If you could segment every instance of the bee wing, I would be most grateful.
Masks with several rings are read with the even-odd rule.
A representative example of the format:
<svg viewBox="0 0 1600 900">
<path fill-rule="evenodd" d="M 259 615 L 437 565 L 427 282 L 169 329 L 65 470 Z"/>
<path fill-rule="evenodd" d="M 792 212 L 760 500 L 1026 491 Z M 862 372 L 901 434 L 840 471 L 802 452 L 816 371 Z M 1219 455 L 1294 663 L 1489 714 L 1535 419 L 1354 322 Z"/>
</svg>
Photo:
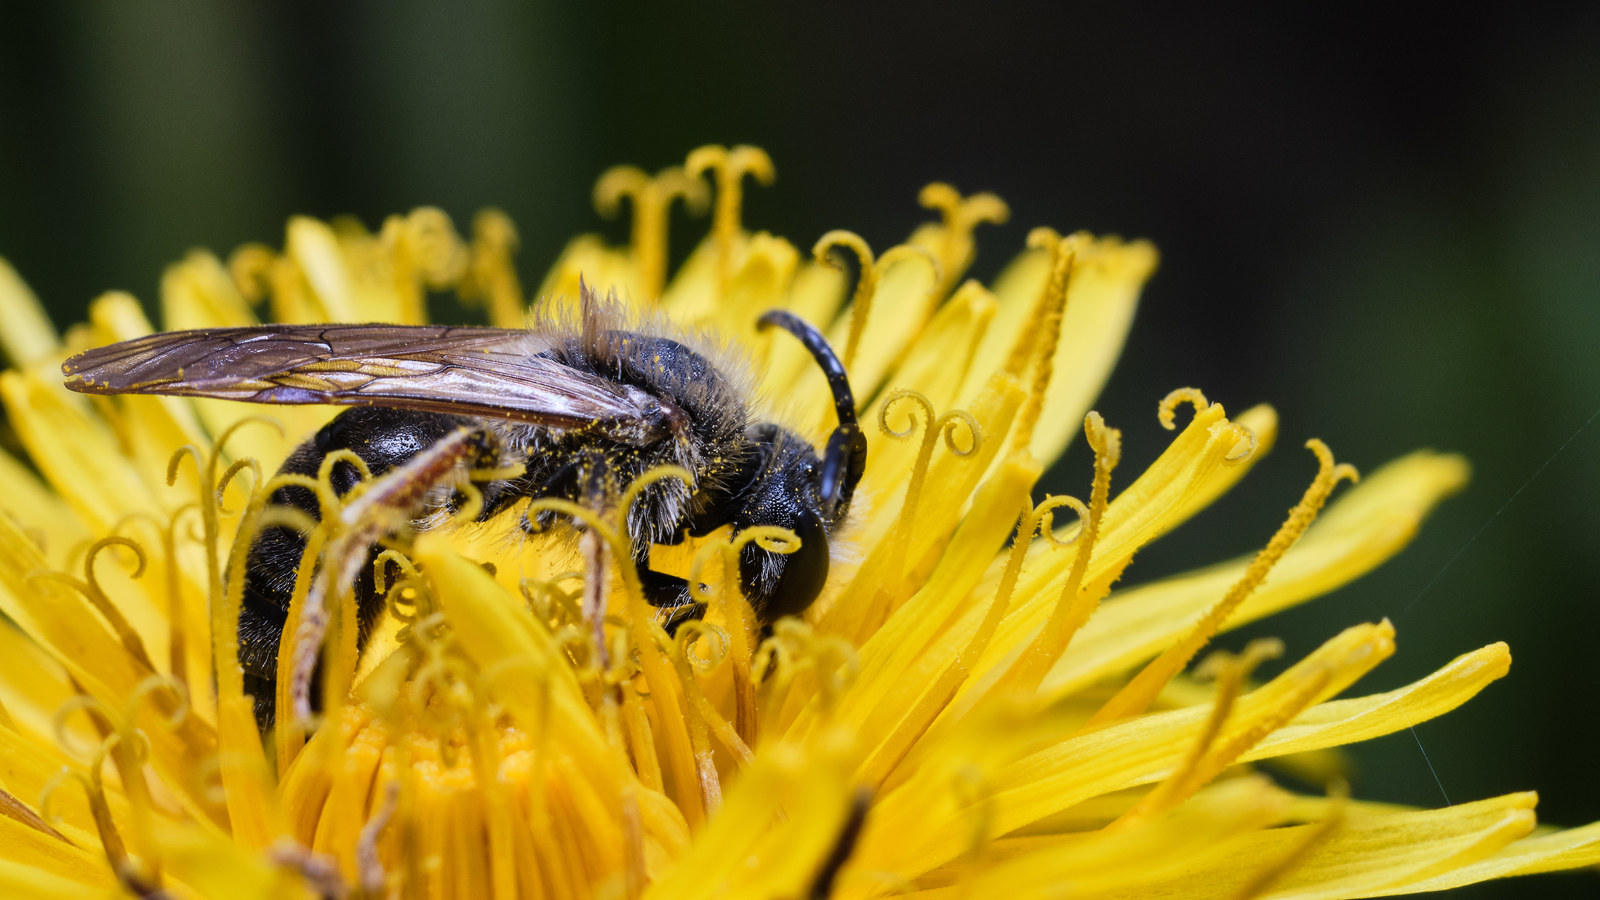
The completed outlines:
<svg viewBox="0 0 1600 900">
<path fill-rule="evenodd" d="M 539 353 L 544 348 L 537 336 L 527 331 L 489 328 L 368 324 L 364 325 L 283 325 L 170 332 L 151 335 L 86 351 L 69 358 L 62 367 L 68 389 L 93 394 L 141 393 L 214 398 L 273 404 L 323 404 L 395 407 L 530 422 L 568 429 L 599 425 L 634 443 L 658 439 L 670 425 L 657 398 L 639 389 L 574 369 Z"/>
</svg>

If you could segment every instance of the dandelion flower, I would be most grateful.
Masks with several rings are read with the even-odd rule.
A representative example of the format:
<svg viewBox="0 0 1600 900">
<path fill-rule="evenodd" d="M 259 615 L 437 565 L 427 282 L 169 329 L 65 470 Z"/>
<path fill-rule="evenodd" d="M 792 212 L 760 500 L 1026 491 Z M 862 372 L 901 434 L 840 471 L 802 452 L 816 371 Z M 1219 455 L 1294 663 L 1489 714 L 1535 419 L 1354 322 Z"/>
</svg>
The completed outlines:
<svg viewBox="0 0 1600 900">
<path fill-rule="evenodd" d="M 1428 811 L 1291 793 L 1259 764 L 1320 778 L 1333 748 L 1405 728 L 1453 709 L 1509 670 L 1508 648 L 1491 644 L 1397 691 L 1345 696 L 1395 649 L 1389 622 L 1356 624 L 1269 680 L 1252 680 L 1253 667 L 1282 648 L 1259 640 L 1237 655 L 1204 652 L 1213 636 L 1338 587 L 1398 552 L 1435 504 L 1465 483 L 1464 461 L 1419 451 L 1361 478 L 1317 440 L 1305 460 L 1310 486 L 1255 556 L 1143 584 L 1124 583 L 1133 555 L 1237 483 L 1276 442 L 1277 419 L 1267 406 L 1232 415 L 1189 388 L 1157 404 L 1171 443 L 1143 474 L 1120 470 L 1122 435 L 1090 408 L 1119 351 L 1156 253 L 1148 244 L 1038 230 L 992 286 L 964 279 L 980 225 L 1007 217 L 1001 200 L 930 184 L 919 199 L 937 218 L 880 255 L 849 231 L 826 234 L 809 252 L 740 222 L 741 189 L 774 174 L 759 149 L 706 147 L 656 177 L 627 167 L 604 174 L 594 196 L 603 214 L 631 205 L 632 243 L 619 249 L 590 236 L 571 242 L 533 296 L 576 297 L 581 279 L 680 325 L 719 336 L 751 361 L 760 411 L 819 441 L 833 424 L 828 386 L 800 348 L 756 330 L 760 313 L 783 308 L 824 329 L 846 362 L 870 441 L 867 467 L 827 585 L 804 617 L 757 629 L 727 563 L 731 540 L 784 541 L 781 534 L 720 535 L 653 553 L 650 567 L 704 583 L 710 611 L 669 638 L 646 607 L 626 552 L 586 567 L 568 540 L 507 538 L 504 527 L 444 527 L 396 541 L 386 618 L 359 654 L 348 592 L 334 603 L 324 653 L 326 708 L 313 730 L 287 715 L 261 736 L 236 663 L 243 549 L 276 511 L 265 502 L 277 464 L 333 411 L 144 396 L 87 397 L 64 390 L 58 367 L 67 353 L 152 331 L 133 297 L 108 293 L 60 339 L 18 277 L 0 265 L 0 344 L 14 367 L 0 378 L 7 420 L 28 460 L 0 454 L 0 888 L 7 896 L 792 897 L 1347 897 L 1410 893 L 1600 862 L 1600 827 L 1540 829 L 1526 793 Z M 354 223 L 292 219 L 283 250 L 247 245 L 226 261 L 197 252 L 167 270 L 159 301 L 170 329 L 281 322 L 426 320 L 429 295 L 449 291 L 503 327 L 519 327 L 528 310 L 513 264 L 515 230 L 502 214 L 482 213 L 464 239 L 440 211 L 421 209 L 370 232 Z M 1033 496 L 1038 475 L 1081 431 L 1094 456 L 1081 498 Z M 676 200 L 711 214 L 710 234 L 675 272 L 667 267 L 667 208 Z M 603 622 L 585 621 L 580 599 L 601 584 L 608 604 Z M 316 559 L 301 564 L 291 620 L 303 612 Z M 618 521 L 586 512 L 599 540 L 626 539 Z M 345 525 L 300 522 L 325 547 Z"/>
</svg>

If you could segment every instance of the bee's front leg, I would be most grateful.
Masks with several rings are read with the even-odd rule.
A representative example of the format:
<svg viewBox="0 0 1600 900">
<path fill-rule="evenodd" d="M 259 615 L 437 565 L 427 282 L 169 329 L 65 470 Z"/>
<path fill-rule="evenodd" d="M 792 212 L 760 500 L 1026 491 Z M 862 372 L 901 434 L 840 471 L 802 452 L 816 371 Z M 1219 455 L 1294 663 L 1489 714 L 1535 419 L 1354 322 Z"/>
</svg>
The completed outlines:
<svg viewBox="0 0 1600 900">
<path fill-rule="evenodd" d="M 684 622 L 701 620 L 706 613 L 707 605 L 694 599 L 687 580 L 682 578 L 657 572 L 644 565 L 639 565 L 639 574 L 645 600 L 660 611 L 658 620 L 669 635 L 674 634 Z"/>
</svg>

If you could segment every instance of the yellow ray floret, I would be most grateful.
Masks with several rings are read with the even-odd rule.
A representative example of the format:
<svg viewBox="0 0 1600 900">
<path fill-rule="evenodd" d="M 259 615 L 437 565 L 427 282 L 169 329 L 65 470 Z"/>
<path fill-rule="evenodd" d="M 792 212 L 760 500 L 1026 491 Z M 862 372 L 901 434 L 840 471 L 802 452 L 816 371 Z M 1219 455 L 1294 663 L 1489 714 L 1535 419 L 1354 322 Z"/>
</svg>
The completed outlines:
<svg viewBox="0 0 1600 900">
<path fill-rule="evenodd" d="M 1156 405 L 1171 440 L 1144 472 L 1127 472 L 1124 433 L 1091 408 L 1122 346 L 1157 254 L 1148 244 L 1040 229 L 992 285 L 966 280 L 981 225 L 1009 217 L 998 197 L 930 184 L 917 199 L 938 218 L 879 252 L 848 230 L 798 244 L 744 225 L 745 180 L 773 184 L 773 161 L 755 147 L 703 147 L 656 175 L 618 166 L 595 186 L 596 209 L 633 216 L 627 247 L 578 236 L 540 280 L 533 304 L 576 296 L 582 283 L 658 317 L 749 383 L 748 420 L 779 422 L 819 446 L 839 423 L 833 388 L 805 348 L 757 328 L 760 314 L 781 308 L 812 324 L 840 351 L 868 450 L 848 519 L 833 528 L 828 579 L 803 615 L 766 623 L 747 597 L 742 548 L 792 554 L 805 543 L 783 527 L 725 528 L 636 554 L 627 516 L 642 493 L 699 473 L 659 466 L 600 502 L 538 496 L 481 525 L 464 524 L 485 500 L 484 481 L 519 477 L 524 465 L 471 469 L 467 430 L 422 448 L 388 472 L 371 472 L 359 452 L 329 453 L 314 474 L 272 474 L 335 411 L 145 396 L 85 397 L 65 391 L 54 369 L 66 353 L 152 331 L 134 297 L 108 293 L 62 341 L 13 270 L 0 262 L 0 401 L 26 458 L 0 456 L 0 894 L 23 897 L 850 897 L 1353 897 L 1419 892 L 1600 862 L 1600 826 L 1539 830 L 1527 793 L 1428 811 L 1293 793 L 1275 785 L 1257 764 L 1330 775 L 1335 750 L 1450 712 L 1509 671 L 1510 650 L 1493 643 L 1393 691 L 1342 696 L 1397 649 L 1390 622 L 1357 624 L 1258 684 L 1251 671 L 1283 648 L 1271 640 L 1204 655 L 1218 635 L 1339 587 L 1393 556 L 1469 474 L 1460 457 L 1420 451 L 1375 469 L 1361 482 L 1318 440 L 1305 494 L 1254 556 L 1139 584 L 1136 554 L 1209 506 L 1275 446 L 1280 425 L 1270 406 L 1231 415 L 1194 387 L 1176 390 Z M 539 321 L 515 268 L 516 230 L 502 213 L 484 212 L 464 238 L 441 211 L 423 208 L 368 230 L 350 221 L 290 220 L 281 249 L 249 244 L 226 258 L 195 251 L 164 273 L 159 305 L 171 329 L 330 321 L 426 322 L 429 295 L 447 291 L 502 329 Z M 277 657 L 277 722 L 262 733 L 238 656 L 254 577 L 245 556 L 271 526 L 305 535 Z M 645 567 L 686 579 L 704 614 L 669 630 L 647 602 Z M 1079 496 L 1038 497 L 1037 480 L 1081 429 L 1094 459 Z M 674 269 L 666 230 L 673 201 L 710 215 L 710 234 Z M 386 608 L 367 634 L 350 587 L 368 565 Z M 450 491 L 460 514 L 412 522 L 420 499 Z M 279 489 L 305 491 L 319 516 L 274 501 Z M 359 486 L 339 493 L 336 465 L 353 466 Z"/>
</svg>

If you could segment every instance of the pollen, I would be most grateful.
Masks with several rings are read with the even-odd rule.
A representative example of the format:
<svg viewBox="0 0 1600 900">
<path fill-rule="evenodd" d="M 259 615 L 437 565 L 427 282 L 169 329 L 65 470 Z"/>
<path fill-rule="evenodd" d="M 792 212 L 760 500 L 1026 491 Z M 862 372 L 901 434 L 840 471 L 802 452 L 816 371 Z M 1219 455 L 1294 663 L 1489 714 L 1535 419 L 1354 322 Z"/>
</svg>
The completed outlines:
<svg viewBox="0 0 1600 900">
<path fill-rule="evenodd" d="M 758 327 L 767 310 L 786 310 L 840 351 L 867 455 L 848 514 L 827 532 L 827 577 L 801 615 L 764 620 L 749 560 L 798 559 L 816 532 L 739 519 L 705 535 L 685 526 L 642 553 L 634 540 L 640 498 L 694 492 L 735 462 L 714 446 L 692 470 L 664 465 L 582 499 L 554 489 L 493 517 L 495 482 L 536 477 L 538 459 L 501 459 L 471 430 L 453 431 L 385 470 L 346 450 L 286 473 L 279 468 L 335 411 L 144 395 L 83 397 L 63 390 L 55 368 L 70 352 L 154 331 L 132 296 L 108 294 L 63 339 L 16 273 L 0 262 L 0 398 L 27 460 L 0 449 L 0 736 L 8 763 L 0 801 L 0 892 L 7 896 L 596 897 L 632 898 L 958 896 L 1366 896 L 1433 891 L 1495 878 L 1600 864 L 1598 826 L 1538 829 L 1532 794 L 1510 794 L 1433 810 L 1359 802 L 1340 784 L 1301 796 L 1268 773 L 1448 713 L 1509 672 L 1509 648 L 1488 644 L 1405 686 L 1367 694 L 1356 683 L 1398 650 L 1392 622 L 1355 623 L 1268 678 L 1257 673 L 1285 647 L 1269 638 L 1226 652 L 1226 633 L 1356 578 L 1400 550 L 1434 508 L 1468 479 L 1464 460 L 1417 451 L 1361 478 L 1314 438 L 1309 485 L 1254 555 L 1154 579 L 1134 559 L 1242 480 L 1276 445 L 1280 424 L 1270 406 L 1232 412 L 1190 387 L 1158 399 L 1155 423 L 1108 422 L 1094 407 L 1157 259 L 1150 244 L 1038 227 L 992 283 L 967 278 L 985 231 L 1011 214 L 999 197 L 930 184 L 916 198 L 928 219 L 882 253 L 846 229 L 795 244 L 744 222 L 745 180 L 773 184 L 773 161 L 758 148 L 706 146 L 653 176 L 627 165 L 603 173 L 592 196 L 601 216 L 631 215 L 628 244 L 576 236 L 527 296 L 518 275 L 516 228 L 502 212 L 482 212 L 465 236 L 436 208 L 389 217 L 373 232 L 352 221 L 290 220 L 281 245 L 247 244 L 224 259 L 196 251 L 165 271 L 159 300 L 165 327 L 211 329 L 271 322 L 426 322 L 441 291 L 496 326 L 537 335 L 553 315 L 540 303 L 598 286 L 652 334 L 674 335 L 749 384 L 748 422 L 782 422 L 828 466 L 828 437 L 851 413 L 805 350 Z M 406 374 L 374 360 L 329 362 L 277 383 L 305 386 Z M 685 261 L 670 259 L 667 224 L 677 201 L 711 225 Z M 266 573 L 250 554 L 266 534 L 297 535 L 300 549 Z M 1042 494 L 1041 475 L 1079 438 L 1093 458 L 1055 473 L 1071 494 Z M 656 610 L 648 585 L 679 578 L 689 605 Z M 264 609 L 251 585 L 275 577 L 288 607 Z M 356 606 L 357 582 L 384 600 L 372 622 Z M 802 500 L 829 474 L 780 486 Z M 245 672 L 239 649 L 278 648 Z M 258 693 L 278 712 L 263 730 Z"/>
</svg>

